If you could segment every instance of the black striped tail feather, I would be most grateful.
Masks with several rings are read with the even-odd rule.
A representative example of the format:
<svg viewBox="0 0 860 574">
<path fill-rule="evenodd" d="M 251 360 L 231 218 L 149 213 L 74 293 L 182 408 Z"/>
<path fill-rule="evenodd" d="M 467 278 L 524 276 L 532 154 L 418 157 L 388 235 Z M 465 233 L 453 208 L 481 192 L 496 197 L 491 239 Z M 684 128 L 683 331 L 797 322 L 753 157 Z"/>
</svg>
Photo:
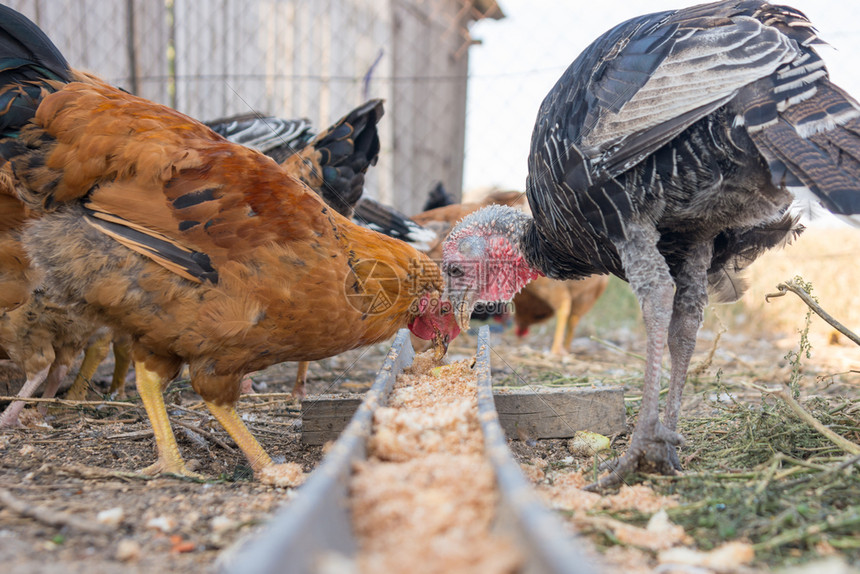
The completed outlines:
<svg viewBox="0 0 860 574">
<path fill-rule="evenodd" d="M 793 39 L 803 46 L 809 46 L 819 44 L 826 44 L 818 36 L 815 28 L 804 13 L 790 6 L 765 3 L 763 3 L 753 12 L 752 16 L 764 24 L 774 27 L 787 36 Z"/>
<path fill-rule="evenodd" d="M 738 300 L 748 288 L 748 282 L 742 274 L 748 266 L 767 250 L 784 246 L 792 242 L 805 228 L 799 224 L 799 216 L 787 211 L 781 218 L 758 227 L 740 230 L 732 229 L 724 231 L 717 236 L 714 242 L 714 253 L 711 265 L 708 271 L 708 284 L 710 300 L 717 303 L 730 303 Z"/>
<path fill-rule="evenodd" d="M 438 241 L 437 234 L 433 231 L 423 227 L 399 211 L 389 206 L 367 197 L 362 197 L 354 206 L 354 219 L 359 223 L 375 231 L 412 244 L 417 249 L 421 251 L 428 251 L 433 243 Z"/>
<path fill-rule="evenodd" d="M 808 188 L 827 210 L 836 215 L 845 216 L 856 226 L 860 226 L 860 127 L 860 105 L 842 90 L 825 79 L 816 81 L 814 94 L 800 102 L 796 102 L 779 111 L 776 120 L 761 125 L 759 129 L 750 129 L 750 134 L 758 149 L 769 163 L 774 184 L 791 188 Z"/>
<path fill-rule="evenodd" d="M 367 102 L 352 111 L 332 126 L 309 142 L 308 146 L 320 154 L 319 162 L 322 167 L 323 184 L 321 194 L 326 203 L 342 214 L 349 214 L 363 192 L 364 174 L 369 167 L 377 163 L 380 147 L 380 143 L 376 126 L 383 114 L 383 100 L 376 99 Z"/>
<path fill-rule="evenodd" d="M 279 164 L 284 162 L 287 158 L 303 149 L 314 136 L 310 121 L 306 118 L 286 119 L 250 113 L 206 122 L 207 126 L 220 135 L 235 143 L 256 149 L 271 157 Z"/>
</svg>

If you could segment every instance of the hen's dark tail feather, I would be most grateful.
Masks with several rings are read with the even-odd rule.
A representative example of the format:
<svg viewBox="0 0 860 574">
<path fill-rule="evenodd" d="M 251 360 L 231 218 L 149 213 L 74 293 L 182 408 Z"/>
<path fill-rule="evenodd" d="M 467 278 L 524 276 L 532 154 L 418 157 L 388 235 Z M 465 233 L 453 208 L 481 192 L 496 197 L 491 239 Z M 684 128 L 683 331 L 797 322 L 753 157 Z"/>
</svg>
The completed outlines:
<svg viewBox="0 0 860 574">
<path fill-rule="evenodd" d="M 420 251 L 428 251 L 437 238 L 436 233 L 423 227 L 392 207 L 383 204 L 369 198 L 363 197 L 356 203 L 354 211 L 354 219 L 359 223 L 373 230 L 401 240 L 411 244 Z"/>
<path fill-rule="evenodd" d="M 454 204 L 456 202 L 447 191 L 442 182 L 437 182 L 428 194 L 427 198 L 421 212 L 429 211 L 429 210 Z"/>
<path fill-rule="evenodd" d="M 310 141 L 314 136 L 310 121 L 305 118 L 293 119 L 285 119 L 274 117 L 265 117 L 255 114 L 247 114 L 207 122 L 207 126 L 220 135 L 231 141 L 257 150 L 273 158 L 276 162 L 281 163 L 307 146 Z"/>
<path fill-rule="evenodd" d="M 284 165 L 293 164 L 303 181 L 318 191 L 327 204 L 343 215 L 350 217 L 355 204 L 361 196 L 364 184 L 364 175 L 369 166 L 377 164 L 380 144 L 376 126 L 383 114 L 383 101 L 375 98 L 357 108 L 309 142 L 307 146 L 297 154 L 287 159 Z"/>
<path fill-rule="evenodd" d="M 35 113 L 44 90 L 54 91 L 51 81 L 65 83 L 71 81 L 71 71 L 66 60 L 55 46 L 38 26 L 21 14 L 8 7 L 0 5 L 0 137 L 16 137 L 20 129 L 30 121 Z"/>
<path fill-rule="evenodd" d="M 775 184 L 809 189 L 820 203 L 831 212 L 855 226 L 860 226 L 860 138 L 860 105 L 838 87 L 823 79 L 816 82 L 817 90 L 812 97 L 791 105 L 779 113 L 775 120 L 757 130 L 750 130 L 752 138 L 762 155 L 768 160 Z"/>
</svg>

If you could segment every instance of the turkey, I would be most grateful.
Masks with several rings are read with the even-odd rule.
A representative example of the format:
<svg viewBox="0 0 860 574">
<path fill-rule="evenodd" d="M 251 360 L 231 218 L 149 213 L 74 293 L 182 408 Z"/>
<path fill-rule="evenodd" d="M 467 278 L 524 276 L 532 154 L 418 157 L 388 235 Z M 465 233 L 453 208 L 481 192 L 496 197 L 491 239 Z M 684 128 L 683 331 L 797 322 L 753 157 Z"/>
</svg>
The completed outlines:
<svg viewBox="0 0 860 574">
<path fill-rule="evenodd" d="M 642 16 L 620 24 L 597 39 L 569 67 L 541 104 L 531 142 L 527 194 L 533 216 L 495 205 L 467 216 L 451 233 L 445 245 L 443 267 L 448 279 L 448 294 L 462 323 L 468 323 L 469 311 L 478 300 L 508 300 L 528 281 L 542 275 L 563 280 L 610 272 L 629 282 L 641 306 L 647 337 L 643 395 L 638 422 L 625 455 L 604 467 L 611 471 L 590 488 L 615 486 L 631 471 L 674 473 L 681 468 L 676 449 L 684 440 L 677 430 L 683 386 L 708 296 L 723 302 L 738 299 L 745 287 L 738 274 L 765 250 L 785 243 L 802 230 L 791 207 L 794 199 L 812 199 L 855 226 L 860 222 L 860 105 L 831 81 L 815 46 L 822 43 L 805 15 L 792 8 L 754 0 L 730 0 Z M 658 403 L 661 359 L 667 345 L 672 359 L 666 408 L 661 421 Z"/>
</svg>

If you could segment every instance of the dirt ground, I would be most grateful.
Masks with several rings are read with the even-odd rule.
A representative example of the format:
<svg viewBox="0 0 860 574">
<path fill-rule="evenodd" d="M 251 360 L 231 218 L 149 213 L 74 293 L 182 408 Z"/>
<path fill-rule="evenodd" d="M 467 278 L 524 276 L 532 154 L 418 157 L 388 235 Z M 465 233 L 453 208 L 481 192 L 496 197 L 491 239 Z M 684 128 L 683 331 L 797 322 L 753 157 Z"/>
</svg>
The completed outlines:
<svg viewBox="0 0 860 574">
<path fill-rule="evenodd" d="M 133 472 L 155 461 L 152 434 L 139 400 L 120 406 L 51 407 L 44 418 L 31 414 L 25 428 L 0 431 L 0 495 L 13 502 L 0 501 L 0 562 L 9 574 L 36 572 L 211 572 L 234 542 L 253 534 L 300 490 L 269 488 L 249 480 L 249 469 L 225 432 L 213 421 L 186 382 L 177 381 L 167 390 L 166 399 L 182 453 L 208 480 L 199 483 L 170 478 L 145 479 Z M 640 384 L 644 338 L 638 326 L 618 328 L 592 339 L 594 327 L 585 325 L 567 357 L 548 355 L 552 324 L 535 327 L 527 339 L 520 341 L 508 330 L 492 337 L 494 381 L 501 385 L 544 384 L 624 384 L 630 405 L 629 414 L 634 415 Z M 714 350 L 712 359 L 687 386 L 682 414 L 686 421 L 709 414 L 721 398 L 713 383 L 717 372 L 736 400 L 760 400 L 761 394 L 739 384 L 746 381 L 784 381 L 792 368 L 784 356 L 798 344 L 796 333 L 756 339 L 739 333 L 723 333 L 714 351 L 715 330 L 704 329 L 700 338 L 693 369 Z M 289 398 L 296 366 L 286 363 L 254 375 L 256 394 L 244 397 L 237 408 L 255 435 L 275 458 L 300 463 L 306 472 L 312 471 L 322 458 L 322 448 L 301 445 L 299 404 Z M 860 368 L 860 351 L 847 341 L 810 334 L 815 352 L 803 365 L 808 380 L 820 386 L 814 392 L 836 395 L 856 395 L 860 376 L 849 371 Z M 379 344 L 311 365 L 308 395 L 336 392 L 360 392 L 368 388 L 388 346 Z M 511 446 L 524 468 L 562 468 L 572 463 L 565 441 L 534 441 L 514 441 Z M 448 352 L 455 359 L 474 353 L 474 336 L 459 337 Z M 105 390 L 110 377 L 110 363 L 104 364 L 95 381 Z M 42 514 L 37 520 L 9 508 L 16 503 Z M 681 450 L 682 462 L 696 457 L 693 446 Z M 546 483 L 547 472 L 533 474 L 536 484 Z M 623 448 L 627 436 L 613 437 L 615 447 Z M 0 375 L 14 381 L 17 373 L 7 368 Z M 79 525 L 68 520 L 69 514 L 81 520 Z"/>
</svg>

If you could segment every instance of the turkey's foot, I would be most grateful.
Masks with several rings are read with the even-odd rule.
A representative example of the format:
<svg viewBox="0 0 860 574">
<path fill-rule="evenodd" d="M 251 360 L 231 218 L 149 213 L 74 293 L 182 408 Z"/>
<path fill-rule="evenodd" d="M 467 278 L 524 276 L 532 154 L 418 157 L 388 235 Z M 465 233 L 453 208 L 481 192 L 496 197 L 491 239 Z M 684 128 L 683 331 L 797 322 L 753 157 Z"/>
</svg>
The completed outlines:
<svg viewBox="0 0 860 574">
<path fill-rule="evenodd" d="M 584 490 L 593 491 L 616 487 L 623 483 L 626 476 L 634 472 L 653 473 L 668 475 L 675 475 L 681 470 L 681 466 L 676 447 L 685 443 L 682 435 L 667 428 L 659 422 L 649 431 L 637 428 L 626 453 L 620 458 L 605 462 L 600 465 L 600 470 L 609 472 L 596 482 L 586 486 Z"/>
</svg>

